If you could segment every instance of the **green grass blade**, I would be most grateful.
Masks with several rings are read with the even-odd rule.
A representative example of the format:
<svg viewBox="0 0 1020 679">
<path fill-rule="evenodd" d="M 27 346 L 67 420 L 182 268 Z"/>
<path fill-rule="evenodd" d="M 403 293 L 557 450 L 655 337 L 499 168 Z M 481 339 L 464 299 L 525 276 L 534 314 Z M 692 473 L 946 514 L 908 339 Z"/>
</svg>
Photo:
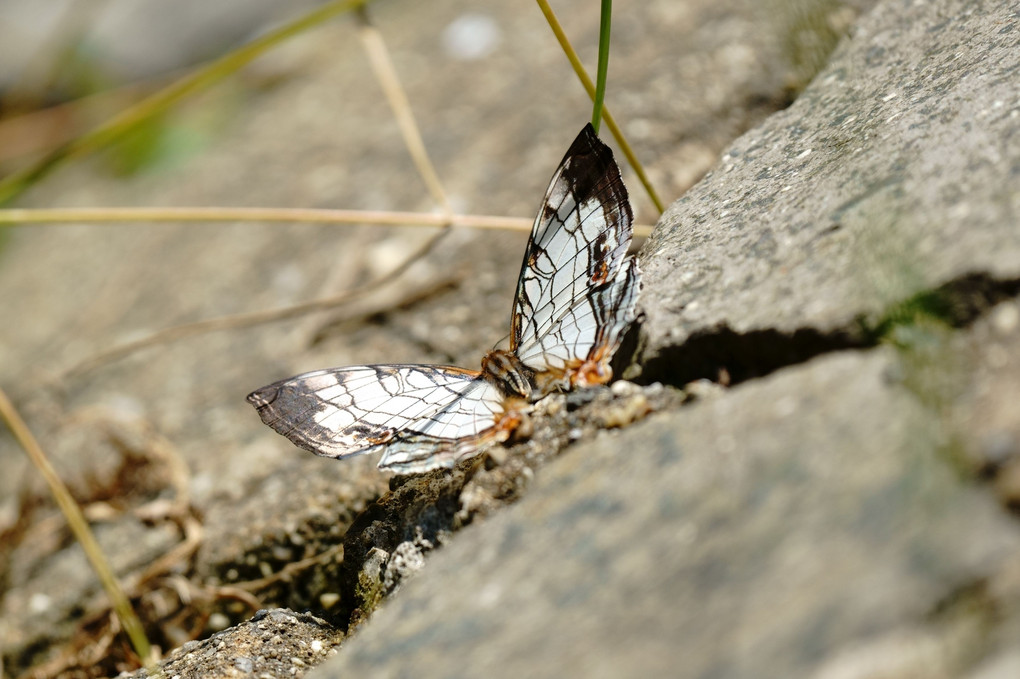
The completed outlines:
<svg viewBox="0 0 1020 679">
<path fill-rule="evenodd" d="M 618 145 L 637 175 L 641 183 L 660 215 L 664 210 L 663 204 L 640 163 L 617 123 L 607 107 L 602 106 L 602 114 L 604 119 Z M 592 82 L 573 47 L 567 38 L 557 18 L 546 0 L 536 0 L 548 23 L 579 79 L 589 95 L 594 101 L 595 93 L 595 86 Z"/>
<path fill-rule="evenodd" d="M 148 120 L 238 70 L 272 47 L 334 16 L 360 8 L 372 0 L 332 0 L 293 21 L 263 35 L 216 60 L 125 110 L 102 125 L 53 151 L 35 164 L 25 169 L 11 174 L 0 180 L 0 206 L 7 203 L 67 160 L 96 151 Z"/>
<path fill-rule="evenodd" d="M 600 29 L 598 59 L 594 100 L 592 118 L 592 124 L 596 134 L 599 132 L 605 95 L 610 47 L 610 39 L 612 15 L 612 0 L 602 0 L 601 5 Z"/>
</svg>

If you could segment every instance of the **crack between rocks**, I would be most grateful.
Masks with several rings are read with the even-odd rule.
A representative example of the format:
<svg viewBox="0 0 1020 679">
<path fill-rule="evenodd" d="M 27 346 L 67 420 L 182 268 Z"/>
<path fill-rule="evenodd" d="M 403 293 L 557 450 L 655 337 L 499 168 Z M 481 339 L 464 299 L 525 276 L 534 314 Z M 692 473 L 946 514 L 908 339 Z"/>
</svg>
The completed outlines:
<svg viewBox="0 0 1020 679">
<path fill-rule="evenodd" d="M 730 386 L 768 375 L 780 369 L 804 363 L 818 356 L 842 351 L 872 348 L 890 339 L 897 328 L 916 324 L 922 320 L 935 321 L 953 329 L 967 328 L 983 316 L 996 304 L 1020 297 L 1020 278 L 999 279 L 983 271 L 957 277 L 933 289 L 924 291 L 891 306 L 878 318 L 858 316 L 838 327 L 828 330 L 806 327 L 788 331 L 770 328 L 739 333 L 725 324 L 694 333 L 683 343 L 659 350 L 656 354 L 641 358 L 641 374 L 631 380 L 641 384 L 660 383 L 680 387 L 696 380 L 705 379 Z M 636 329 L 631 329 L 620 353 L 624 356 L 640 355 Z"/>
<path fill-rule="evenodd" d="M 946 333 L 969 329 L 999 304 L 1008 301 L 1020 302 L 1020 278 L 998 278 L 984 271 L 960 276 L 932 289 L 923 291 L 890 306 L 881 314 L 870 317 L 858 316 L 841 326 L 827 331 L 811 328 L 799 328 L 791 332 L 770 328 L 741 333 L 723 325 L 693 334 L 683 343 L 665 349 L 643 361 L 641 374 L 632 380 L 640 384 L 660 382 L 677 388 L 702 379 L 728 386 L 766 376 L 780 369 L 802 364 L 819 356 L 849 350 L 860 351 L 887 344 L 895 348 L 905 367 L 901 385 L 924 407 L 940 413 L 948 404 L 944 384 L 926 382 L 927 367 L 936 367 L 942 372 L 953 370 L 951 354 L 947 359 L 944 352 L 952 350 L 945 343 Z M 1006 467 L 1002 461 L 977 459 L 961 450 L 955 438 L 939 451 L 944 461 L 960 478 L 982 483 L 1014 518 L 1020 519 L 1020 505 L 994 488 L 996 480 Z"/>
<path fill-rule="evenodd" d="M 702 378 L 733 385 L 834 352 L 872 348 L 891 339 L 897 328 L 932 320 L 958 330 L 972 325 L 998 303 L 1020 297 L 1020 279 L 1000 279 L 985 273 L 963 275 L 931 290 L 924 291 L 886 309 L 884 313 L 873 318 L 856 317 L 836 329 L 825 331 L 805 327 L 789 332 L 769 328 L 742 333 L 724 325 L 692 335 L 688 340 L 644 361 L 642 375 L 633 381 L 646 384 L 660 382 L 677 387 Z M 345 553 L 340 586 L 341 602 L 337 609 L 322 613 L 331 623 L 348 633 L 372 617 L 375 607 L 391 593 L 362 578 L 362 568 L 373 547 L 385 547 L 387 559 L 400 544 L 412 538 L 410 531 L 416 527 L 430 545 L 438 546 L 461 527 L 456 520 L 461 492 L 481 468 L 478 462 L 441 474 L 402 478 L 391 485 L 391 493 L 369 507 L 352 522 L 344 539 Z M 619 353 L 620 358 L 637 355 L 638 328 L 633 328 Z M 408 507 L 395 514 L 394 507 L 406 501 Z M 423 514 L 423 506 L 431 507 L 431 513 Z M 614 365 L 617 375 L 624 372 Z"/>
</svg>

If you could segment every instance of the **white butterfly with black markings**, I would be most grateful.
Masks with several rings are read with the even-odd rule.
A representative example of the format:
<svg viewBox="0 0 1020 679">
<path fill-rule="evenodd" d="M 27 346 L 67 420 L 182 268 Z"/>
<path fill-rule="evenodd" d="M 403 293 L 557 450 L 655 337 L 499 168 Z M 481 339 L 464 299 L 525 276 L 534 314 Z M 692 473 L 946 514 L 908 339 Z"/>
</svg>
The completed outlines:
<svg viewBox="0 0 1020 679">
<path fill-rule="evenodd" d="M 610 361 L 636 314 L 635 305 L 640 289 L 640 273 L 636 260 L 625 255 L 632 240 L 632 213 L 625 188 L 610 149 L 600 141 L 590 124 L 574 140 L 551 180 L 526 249 L 512 312 L 509 350 L 493 350 L 483 358 L 480 371 L 433 365 L 371 365 L 319 370 L 267 385 L 246 397 L 265 423 L 297 445 L 319 455 L 337 458 L 382 450 L 379 468 L 405 474 L 452 466 L 508 438 L 532 403 L 551 392 L 607 383 L 612 377 Z"/>
</svg>

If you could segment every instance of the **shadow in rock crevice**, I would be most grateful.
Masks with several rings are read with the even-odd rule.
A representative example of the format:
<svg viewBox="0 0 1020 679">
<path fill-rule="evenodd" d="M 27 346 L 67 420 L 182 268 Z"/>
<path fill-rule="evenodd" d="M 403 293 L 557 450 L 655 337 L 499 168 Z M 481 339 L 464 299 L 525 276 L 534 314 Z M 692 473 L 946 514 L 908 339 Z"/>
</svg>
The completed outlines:
<svg viewBox="0 0 1020 679">
<path fill-rule="evenodd" d="M 619 353 L 625 356 L 640 355 L 641 374 L 632 380 L 643 385 L 657 382 L 680 387 L 694 380 L 705 379 L 730 385 L 765 376 L 782 368 L 800 364 L 821 355 L 840 351 L 871 348 L 892 337 L 896 328 L 916 324 L 922 321 L 934 321 L 955 329 L 967 328 L 998 303 L 1020 297 L 1020 279 L 999 279 L 986 272 L 977 272 L 964 275 L 892 305 L 877 317 L 856 316 L 841 327 L 829 330 L 799 328 L 791 332 L 768 328 L 740 333 L 724 324 L 694 333 L 681 344 L 661 348 L 653 353 L 644 353 L 639 346 L 640 327 L 631 328 Z"/>
</svg>

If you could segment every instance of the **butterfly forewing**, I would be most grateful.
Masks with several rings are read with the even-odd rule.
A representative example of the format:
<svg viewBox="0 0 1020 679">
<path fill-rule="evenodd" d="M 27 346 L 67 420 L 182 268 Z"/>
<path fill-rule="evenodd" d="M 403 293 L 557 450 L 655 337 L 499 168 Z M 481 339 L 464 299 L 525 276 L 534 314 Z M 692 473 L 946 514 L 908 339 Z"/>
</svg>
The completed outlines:
<svg viewBox="0 0 1020 679">
<path fill-rule="evenodd" d="M 598 139 L 590 125 L 585 127 L 571 146 L 552 179 L 532 231 L 518 283 L 512 321 L 511 348 L 524 363 L 536 370 L 564 370 L 596 353 L 610 358 L 623 330 L 634 319 L 631 312 L 626 319 L 614 317 L 605 307 L 607 300 L 634 300 L 639 286 L 639 273 L 634 263 L 623 264 L 632 238 L 632 214 L 625 188 L 610 150 Z"/>
<path fill-rule="evenodd" d="M 453 367 L 408 365 L 378 365 L 314 371 L 264 387 L 248 396 L 264 422 L 299 446 L 320 455 L 339 458 L 372 451 L 385 446 L 388 454 L 396 452 L 399 444 L 461 457 L 469 455 L 473 448 L 507 436 L 498 426 L 504 416 L 503 395 L 476 372 Z M 394 459 L 397 466 L 406 463 L 405 456 L 396 455 Z M 452 466 L 453 460 L 432 466 Z M 386 455 L 379 465 L 387 469 Z"/>
</svg>

